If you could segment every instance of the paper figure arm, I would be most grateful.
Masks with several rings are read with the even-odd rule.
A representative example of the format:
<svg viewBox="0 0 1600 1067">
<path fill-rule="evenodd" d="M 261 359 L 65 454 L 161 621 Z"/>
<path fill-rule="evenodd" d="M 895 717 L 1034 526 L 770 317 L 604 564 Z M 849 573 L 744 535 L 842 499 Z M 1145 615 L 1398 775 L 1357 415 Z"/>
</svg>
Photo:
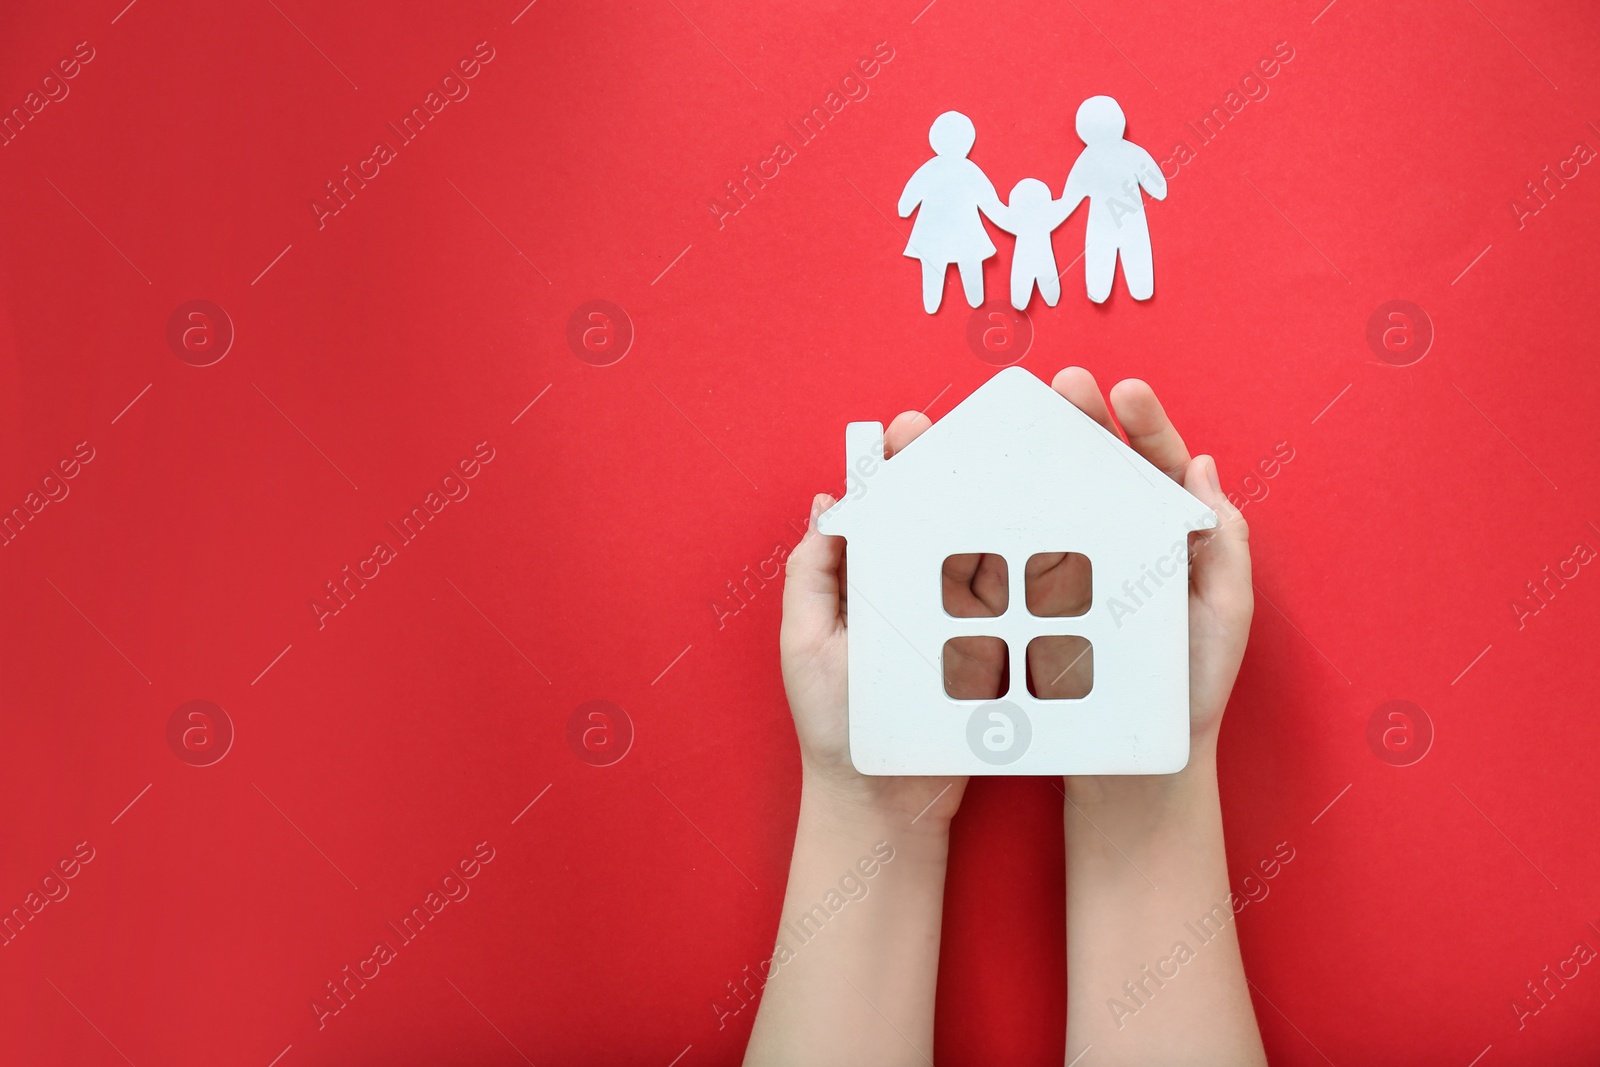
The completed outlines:
<svg viewBox="0 0 1600 1067">
<path fill-rule="evenodd" d="M 1021 222 L 1013 217 L 1012 210 L 1009 206 L 1001 203 L 996 196 L 995 203 L 991 206 L 985 206 L 981 201 L 979 206 L 985 216 L 1002 230 L 1013 235 L 1018 235 Z"/>
<path fill-rule="evenodd" d="M 1056 202 L 1060 207 L 1063 222 L 1083 200 L 1090 198 L 1089 180 L 1085 172 L 1084 157 L 1080 156 L 1072 168 L 1066 181 L 1061 199 Z"/>
<path fill-rule="evenodd" d="M 1167 185 L 1165 177 L 1158 164 L 1148 152 L 1135 146 L 1141 163 L 1137 169 L 1139 184 L 1151 197 L 1157 200 L 1165 200 L 1167 193 Z"/>
<path fill-rule="evenodd" d="M 908 217 L 924 198 L 926 194 L 923 187 L 926 183 L 925 174 L 927 164 L 923 165 L 910 178 L 902 193 L 897 206 L 898 215 L 903 218 Z"/>
<path fill-rule="evenodd" d="M 977 205 L 980 211 L 994 223 L 1009 232 L 1014 232 L 1006 228 L 1004 220 L 1007 214 L 1007 208 L 1000 200 L 991 182 L 983 175 L 978 189 Z"/>
<path fill-rule="evenodd" d="M 978 202 L 978 210 L 990 217 L 988 220 L 1005 231 L 1005 225 L 1006 208 L 995 193 L 995 188 L 986 181 L 984 185 L 984 195 L 979 195 Z M 1006 230 L 1010 234 L 1011 230 Z"/>
<path fill-rule="evenodd" d="M 1053 230 L 1061 225 L 1071 215 L 1083 198 L 1080 196 L 1076 201 L 1070 201 L 1065 195 L 1061 198 L 1052 201 L 1052 213 L 1047 219 L 1050 229 Z"/>
</svg>

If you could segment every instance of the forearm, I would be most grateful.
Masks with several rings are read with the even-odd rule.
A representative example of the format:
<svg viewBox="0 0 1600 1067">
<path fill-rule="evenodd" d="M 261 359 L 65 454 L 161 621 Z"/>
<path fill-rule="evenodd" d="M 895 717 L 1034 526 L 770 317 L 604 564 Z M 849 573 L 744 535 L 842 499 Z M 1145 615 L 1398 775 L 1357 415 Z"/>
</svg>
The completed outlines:
<svg viewBox="0 0 1600 1067">
<path fill-rule="evenodd" d="M 1064 819 L 1067 864 L 1068 1004 L 1067 1060 L 1093 1045 L 1096 1064 L 1265 1064 L 1239 951 L 1228 880 L 1215 767 L 1215 743 L 1197 741 L 1188 768 L 1174 776 L 1068 779 Z"/>
<path fill-rule="evenodd" d="M 745 1064 L 826 1063 L 921 1064 L 931 1059 L 934 1005 L 949 827 L 932 817 L 911 821 L 843 800 L 808 782 L 803 793 L 793 858 L 773 958 L 774 973 L 766 981 Z"/>
</svg>

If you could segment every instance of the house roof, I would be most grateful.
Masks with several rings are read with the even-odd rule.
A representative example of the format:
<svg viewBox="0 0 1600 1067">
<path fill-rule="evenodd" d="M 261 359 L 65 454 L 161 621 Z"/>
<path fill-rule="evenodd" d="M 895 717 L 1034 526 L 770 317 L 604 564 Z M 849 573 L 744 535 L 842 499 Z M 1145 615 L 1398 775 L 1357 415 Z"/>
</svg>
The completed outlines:
<svg viewBox="0 0 1600 1067">
<path fill-rule="evenodd" d="M 1009 456 L 1019 441 L 1033 435 L 1040 420 L 1049 420 L 1053 437 L 1075 459 L 1108 465 L 1121 491 L 1135 493 L 1147 500 L 1162 519 L 1189 531 L 1216 527 L 1217 516 L 1193 495 L 1037 377 L 1021 367 L 1009 367 L 997 373 L 889 461 L 873 477 L 895 480 L 897 470 L 905 474 L 925 465 L 947 471 L 953 447 L 958 446 L 968 454 L 988 440 Z M 823 515 L 823 533 L 846 532 L 847 524 L 872 511 L 872 501 L 883 497 L 870 491 L 853 500 L 848 495 Z M 847 456 L 847 465 L 856 463 L 858 456 Z"/>
</svg>

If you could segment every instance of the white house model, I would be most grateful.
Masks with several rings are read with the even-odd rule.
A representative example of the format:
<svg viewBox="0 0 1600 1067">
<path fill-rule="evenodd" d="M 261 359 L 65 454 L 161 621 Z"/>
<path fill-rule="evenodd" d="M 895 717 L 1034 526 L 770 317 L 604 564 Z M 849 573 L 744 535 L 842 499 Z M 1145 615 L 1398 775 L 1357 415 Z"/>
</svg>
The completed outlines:
<svg viewBox="0 0 1600 1067">
<path fill-rule="evenodd" d="M 1188 533 L 1217 526 L 1215 513 L 1031 373 L 1015 366 L 1001 371 L 887 463 L 881 423 L 849 423 L 846 432 L 848 490 L 820 520 L 821 532 L 847 538 L 849 723 L 851 760 L 862 773 L 888 775 L 1019 774 L 1154 774 L 1178 772 L 1189 758 Z M 1005 559 L 1009 590 L 1005 611 L 992 617 L 954 617 L 945 611 L 940 576 L 947 556 L 985 552 Z M 1087 556 L 1091 584 L 1088 610 L 1068 618 L 1032 615 L 1024 589 L 1026 564 L 1035 554 L 1063 552 Z M 1092 687 L 1077 699 L 1038 699 L 1027 684 L 1027 647 L 1036 638 L 1068 635 L 1086 640 L 1092 652 Z M 1005 641 L 1010 690 L 986 701 L 948 696 L 941 659 L 948 640 L 987 636 Z"/>
</svg>

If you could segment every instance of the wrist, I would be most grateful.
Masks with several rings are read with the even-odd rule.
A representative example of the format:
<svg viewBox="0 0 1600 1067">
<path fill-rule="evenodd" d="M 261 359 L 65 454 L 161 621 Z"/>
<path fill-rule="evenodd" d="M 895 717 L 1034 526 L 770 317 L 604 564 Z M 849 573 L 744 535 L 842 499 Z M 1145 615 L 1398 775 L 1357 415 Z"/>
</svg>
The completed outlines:
<svg viewBox="0 0 1600 1067">
<path fill-rule="evenodd" d="M 1134 796 L 1146 797 L 1153 803 L 1191 791 L 1196 784 L 1216 777 L 1216 742 L 1213 734 L 1192 737 L 1188 762 L 1180 771 L 1169 774 L 1125 775 L 1068 775 L 1063 778 L 1065 796 L 1080 806 L 1124 805 Z"/>
<path fill-rule="evenodd" d="M 1188 764 L 1180 771 L 1170 775 L 1068 776 L 1064 781 L 1066 839 L 1069 850 L 1116 853 L 1111 841 L 1125 850 L 1154 848 L 1165 842 L 1180 840 L 1198 825 L 1220 818 L 1214 741 L 1195 738 Z"/>
<path fill-rule="evenodd" d="M 900 784 L 903 780 L 853 776 L 846 778 L 815 772 L 808 768 L 803 772 L 800 819 L 802 826 L 826 835 L 854 839 L 889 840 L 899 846 L 900 841 L 920 847 L 932 845 L 941 852 L 947 847 L 953 805 L 927 803 L 939 794 L 940 785 L 932 778 L 924 800 L 918 792 L 908 799 L 903 789 L 885 788 L 885 783 Z M 915 800 L 916 808 L 906 806 Z"/>
</svg>

